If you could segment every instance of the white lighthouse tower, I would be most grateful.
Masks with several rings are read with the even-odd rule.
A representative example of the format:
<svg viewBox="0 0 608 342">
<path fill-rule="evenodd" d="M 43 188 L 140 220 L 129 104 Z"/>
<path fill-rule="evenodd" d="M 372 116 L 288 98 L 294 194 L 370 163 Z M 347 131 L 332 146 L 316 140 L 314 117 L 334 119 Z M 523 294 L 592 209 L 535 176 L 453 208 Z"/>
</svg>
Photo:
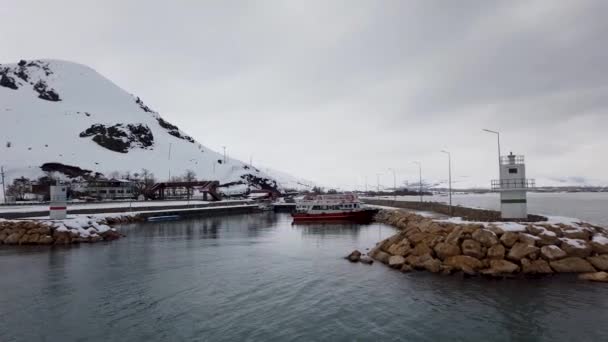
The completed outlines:
<svg viewBox="0 0 608 342">
<path fill-rule="evenodd" d="M 501 156 L 500 161 L 500 180 L 492 180 L 492 189 L 496 191 L 500 192 L 501 210 L 501 215 L 503 219 L 526 219 L 528 215 L 527 208 L 527 190 L 534 187 L 534 180 L 526 179 L 524 157 L 520 155 L 514 155 L 511 153 L 507 156 Z"/>
</svg>

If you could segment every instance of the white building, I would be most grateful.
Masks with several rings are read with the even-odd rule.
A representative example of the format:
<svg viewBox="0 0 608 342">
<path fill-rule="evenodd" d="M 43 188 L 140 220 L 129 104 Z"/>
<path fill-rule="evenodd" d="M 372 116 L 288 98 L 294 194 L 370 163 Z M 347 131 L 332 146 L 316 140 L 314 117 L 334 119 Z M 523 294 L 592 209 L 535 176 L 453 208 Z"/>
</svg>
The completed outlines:
<svg viewBox="0 0 608 342">
<path fill-rule="evenodd" d="M 527 208 L 527 191 L 535 186 L 534 180 L 526 179 L 526 173 L 524 160 L 524 156 L 517 156 L 511 153 L 507 156 L 501 156 L 500 161 L 500 180 L 492 180 L 492 189 L 496 191 L 500 192 L 501 208 L 501 215 L 503 219 L 526 219 L 528 215 Z"/>
<path fill-rule="evenodd" d="M 135 185 L 132 181 L 123 179 L 110 179 L 108 180 L 96 180 L 88 183 L 85 190 L 86 194 L 92 197 L 104 200 L 116 200 L 133 198 L 134 196 Z"/>
</svg>

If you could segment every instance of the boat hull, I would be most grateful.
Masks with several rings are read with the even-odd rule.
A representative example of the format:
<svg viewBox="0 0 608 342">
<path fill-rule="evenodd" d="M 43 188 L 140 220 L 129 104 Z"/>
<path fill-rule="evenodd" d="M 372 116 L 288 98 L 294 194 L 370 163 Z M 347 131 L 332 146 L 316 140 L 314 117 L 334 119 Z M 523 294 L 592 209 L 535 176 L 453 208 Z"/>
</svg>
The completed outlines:
<svg viewBox="0 0 608 342">
<path fill-rule="evenodd" d="M 336 221 L 346 221 L 364 223 L 368 223 L 372 221 L 374 216 L 378 211 L 377 209 L 367 209 L 363 210 L 349 212 L 329 213 L 310 214 L 306 213 L 291 213 L 295 223 L 296 222 L 313 222 Z"/>
</svg>

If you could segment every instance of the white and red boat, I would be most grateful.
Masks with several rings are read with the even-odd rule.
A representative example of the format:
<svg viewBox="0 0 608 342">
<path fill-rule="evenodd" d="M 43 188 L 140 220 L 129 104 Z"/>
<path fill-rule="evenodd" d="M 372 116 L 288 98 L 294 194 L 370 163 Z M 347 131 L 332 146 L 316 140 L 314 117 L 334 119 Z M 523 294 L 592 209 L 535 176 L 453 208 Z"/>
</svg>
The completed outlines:
<svg viewBox="0 0 608 342">
<path fill-rule="evenodd" d="M 364 223 L 372 221 L 373 217 L 379 210 L 367 207 L 357 198 L 356 194 L 336 194 L 334 195 L 306 195 L 300 200 L 296 200 L 296 209 L 292 216 L 295 222 L 314 221 L 352 221 Z"/>
</svg>

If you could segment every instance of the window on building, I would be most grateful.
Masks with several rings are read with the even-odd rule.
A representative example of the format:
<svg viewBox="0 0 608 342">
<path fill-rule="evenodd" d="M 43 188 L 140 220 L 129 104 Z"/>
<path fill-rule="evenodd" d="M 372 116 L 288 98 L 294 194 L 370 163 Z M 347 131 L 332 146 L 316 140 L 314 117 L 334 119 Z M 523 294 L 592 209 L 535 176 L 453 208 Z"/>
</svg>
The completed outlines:
<svg viewBox="0 0 608 342">
<path fill-rule="evenodd" d="M 517 174 L 518 172 L 517 168 L 509 168 L 508 170 L 509 174 Z"/>
<path fill-rule="evenodd" d="M 104 194 L 108 192 L 105 190 L 99 190 L 99 193 L 102 194 Z"/>
</svg>

